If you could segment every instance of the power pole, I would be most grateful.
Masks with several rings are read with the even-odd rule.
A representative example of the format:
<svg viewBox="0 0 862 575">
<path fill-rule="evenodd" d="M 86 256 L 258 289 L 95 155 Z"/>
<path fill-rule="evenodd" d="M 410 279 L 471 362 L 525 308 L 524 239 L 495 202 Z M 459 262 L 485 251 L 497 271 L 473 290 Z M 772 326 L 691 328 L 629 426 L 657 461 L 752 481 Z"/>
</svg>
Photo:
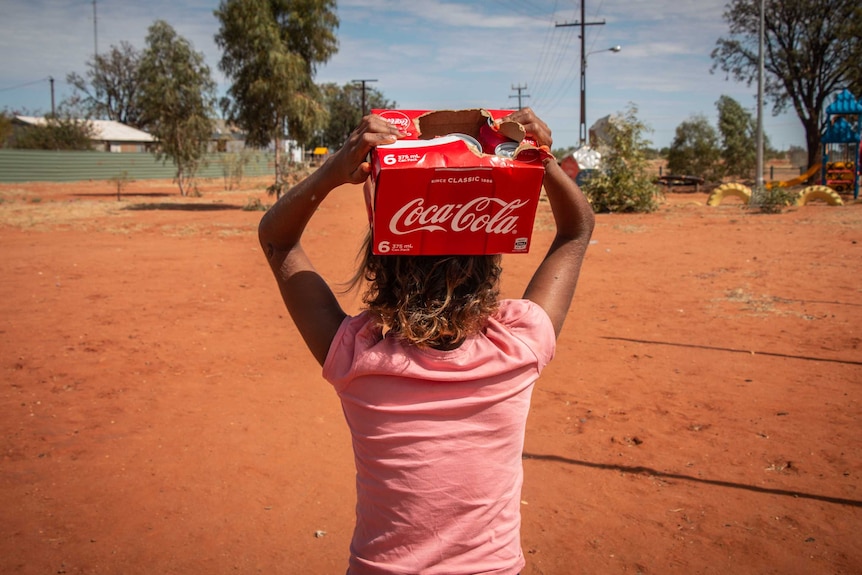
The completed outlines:
<svg viewBox="0 0 862 575">
<path fill-rule="evenodd" d="M 580 22 L 567 22 L 560 24 L 555 24 L 556 27 L 563 27 L 580 26 L 580 48 L 581 52 L 580 71 L 580 119 L 579 132 L 580 146 L 583 147 L 587 141 L 586 114 L 586 62 L 585 39 L 585 26 L 600 25 L 604 25 L 606 21 L 596 22 L 585 22 L 585 4 L 586 0 L 581 0 L 581 17 Z"/>
<path fill-rule="evenodd" d="M 515 86 L 513 85 L 510 89 L 518 91 L 517 96 L 513 95 L 508 96 L 512 98 L 518 97 L 518 108 L 519 110 L 523 108 L 522 102 L 522 98 L 527 98 L 531 96 L 528 94 L 522 94 L 523 90 L 527 90 L 527 85 L 522 86 L 520 85 Z"/>
<path fill-rule="evenodd" d="M 756 170 L 755 187 L 759 196 L 761 192 L 764 184 L 763 170 L 764 166 L 764 153 L 763 118 L 762 114 L 763 110 L 764 78 L 764 25 L 765 21 L 764 12 L 764 0 L 760 0 L 759 11 L 758 40 L 758 78 L 756 128 Z M 762 199 L 758 197 L 758 202 Z"/>
<path fill-rule="evenodd" d="M 94 35 L 94 64 L 96 63 L 96 59 L 98 55 L 97 25 L 96 0 L 93 0 L 92 5 L 93 3 L 93 13 Z"/>
<path fill-rule="evenodd" d="M 362 97 L 362 115 L 364 116 L 368 113 L 367 109 L 366 100 L 366 83 L 379 81 L 375 79 L 361 79 L 359 80 L 353 80 L 352 83 L 361 83 Z"/>
</svg>

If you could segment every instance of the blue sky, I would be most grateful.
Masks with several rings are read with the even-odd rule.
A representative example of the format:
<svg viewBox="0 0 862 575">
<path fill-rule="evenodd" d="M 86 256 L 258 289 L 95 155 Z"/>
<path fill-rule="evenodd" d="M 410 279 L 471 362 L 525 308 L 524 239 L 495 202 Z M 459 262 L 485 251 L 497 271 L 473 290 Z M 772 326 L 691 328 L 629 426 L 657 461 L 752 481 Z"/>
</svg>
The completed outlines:
<svg viewBox="0 0 862 575">
<path fill-rule="evenodd" d="M 581 20 L 579 0 L 339 0 L 339 52 L 318 71 L 316 81 L 342 84 L 360 79 L 376 79 L 371 85 L 403 108 L 431 109 L 510 108 L 518 105 L 516 86 L 525 86 L 523 103 L 532 107 L 553 129 L 556 148 L 578 144 L 580 56 L 579 27 L 556 26 Z M 638 108 L 638 117 L 653 130 L 646 136 L 658 147 L 670 145 L 677 125 L 699 113 L 716 125 L 715 103 L 723 93 L 732 97 L 754 114 L 756 89 L 727 79 L 721 72 L 710 74 L 710 53 L 717 39 L 727 33 L 723 0 L 586 0 L 586 22 L 606 22 L 586 28 L 587 66 L 587 126 L 605 115 L 625 110 L 631 102 Z M 218 6 L 218 0 L 96 0 L 94 21 L 94 0 L 0 0 L 0 109 L 47 113 L 52 108 L 49 77 L 53 77 L 56 103 L 72 93 L 65 81 L 68 72 L 83 74 L 96 46 L 101 53 L 124 40 L 143 50 L 147 29 L 156 18 L 165 20 L 202 52 L 222 92 L 228 87 L 217 65 L 220 55 L 213 38 L 219 27 L 213 12 Z M 801 125 L 794 113 L 774 117 L 767 102 L 764 114 L 765 133 L 776 148 L 805 144 Z M 623 48 L 619 53 L 605 51 L 616 44 Z"/>
</svg>

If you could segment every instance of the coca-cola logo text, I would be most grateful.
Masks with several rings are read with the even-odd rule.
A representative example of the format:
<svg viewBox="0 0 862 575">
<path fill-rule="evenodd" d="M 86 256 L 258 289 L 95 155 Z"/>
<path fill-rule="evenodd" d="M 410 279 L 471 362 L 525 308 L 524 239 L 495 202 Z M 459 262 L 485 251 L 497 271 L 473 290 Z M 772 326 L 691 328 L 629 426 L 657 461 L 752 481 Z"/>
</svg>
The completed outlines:
<svg viewBox="0 0 862 575">
<path fill-rule="evenodd" d="M 400 112 L 394 111 L 387 111 L 380 113 L 380 117 L 396 127 L 401 131 L 409 134 L 412 123 L 408 116 Z"/>
<path fill-rule="evenodd" d="M 516 228 L 519 218 L 515 212 L 530 201 L 517 199 L 510 201 L 489 197 L 478 197 L 462 204 L 434 204 L 426 206 L 424 198 L 417 198 L 409 202 L 395 212 L 389 223 L 389 231 L 399 236 L 419 231 L 484 232 L 488 234 L 503 234 L 518 233 Z M 493 212 L 489 211 L 494 208 L 498 208 Z"/>
</svg>

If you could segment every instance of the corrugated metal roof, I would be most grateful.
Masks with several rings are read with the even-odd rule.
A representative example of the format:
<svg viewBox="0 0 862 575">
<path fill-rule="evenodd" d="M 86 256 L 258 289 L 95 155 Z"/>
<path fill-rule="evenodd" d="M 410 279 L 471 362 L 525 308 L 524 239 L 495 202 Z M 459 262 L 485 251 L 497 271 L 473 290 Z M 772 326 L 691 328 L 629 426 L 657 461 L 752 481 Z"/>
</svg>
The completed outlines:
<svg viewBox="0 0 862 575">
<path fill-rule="evenodd" d="M 110 142 L 131 142 L 148 143 L 157 141 L 154 137 L 148 133 L 116 121 L 108 120 L 86 120 L 94 127 L 94 140 Z M 16 116 L 16 119 L 24 123 L 32 125 L 44 125 L 46 121 L 45 117 L 22 116 Z"/>
</svg>

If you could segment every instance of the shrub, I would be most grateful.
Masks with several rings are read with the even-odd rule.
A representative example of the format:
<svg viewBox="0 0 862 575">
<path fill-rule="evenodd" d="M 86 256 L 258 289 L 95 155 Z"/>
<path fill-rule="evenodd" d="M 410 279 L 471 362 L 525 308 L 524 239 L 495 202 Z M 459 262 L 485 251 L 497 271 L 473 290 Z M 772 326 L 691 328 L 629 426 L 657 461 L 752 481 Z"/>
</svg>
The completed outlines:
<svg viewBox="0 0 862 575">
<path fill-rule="evenodd" d="M 13 147 L 20 149 L 62 150 L 92 150 L 91 140 L 94 134 L 94 129 L 91 123 L 85 120 L 79 120 L 69 117 L 46 117 L 44 124 L 31 126 L 22 129 L 15 139 Z"/>
<path fill-rule="evenodd" d="M 249 198 L 246 203 L 242 208 L 243 211 L 267 211 L 270 206 L 263 204 L 259 198 Z"/>
<path fill-rule="evenodd" d="M 762 213 L 773 214 L 781 213 L 785 208 L 794 204 L 796 197 L 795 193 L 786 188 L 776 187 L 772 188 L 753 188 L 751 199 L 748 205 L 750 209 L 757 210 Z"/>
<path fill-rule="evenodd" d="M 661 192 L 653 182 L 648 172 L 648 142 L 641 135 L 648 129 L 636 116 L 637 108 L 631 103 L 625 113 L 612 117 L 609 123 L 607 139 L 607 149 L 602 158 L 600 169 L 585 177 L 582 187 L 595 212 L 649 212 L 656 209 Z"/>
<path fill-rule="evenodd" d="M 135 180 L 131 178 L 126 170 L 123 171 L 109 180 L 112 183 L 116 186 L 117 196 L 117 200 L 120 201 L 122 192 L 128 184 L 134 182 Z"/>
<path fill-rule="evenodd" d="M 245 148 L 235 153 L 223 153 L 219 155 L 219 164 L 221 165 L 224 182 L 224 189 L 229 191 L 236 189 L 241 185 L 245 169 L 251 161 L 252 157 L 252 150 Z"/>
</svg>

